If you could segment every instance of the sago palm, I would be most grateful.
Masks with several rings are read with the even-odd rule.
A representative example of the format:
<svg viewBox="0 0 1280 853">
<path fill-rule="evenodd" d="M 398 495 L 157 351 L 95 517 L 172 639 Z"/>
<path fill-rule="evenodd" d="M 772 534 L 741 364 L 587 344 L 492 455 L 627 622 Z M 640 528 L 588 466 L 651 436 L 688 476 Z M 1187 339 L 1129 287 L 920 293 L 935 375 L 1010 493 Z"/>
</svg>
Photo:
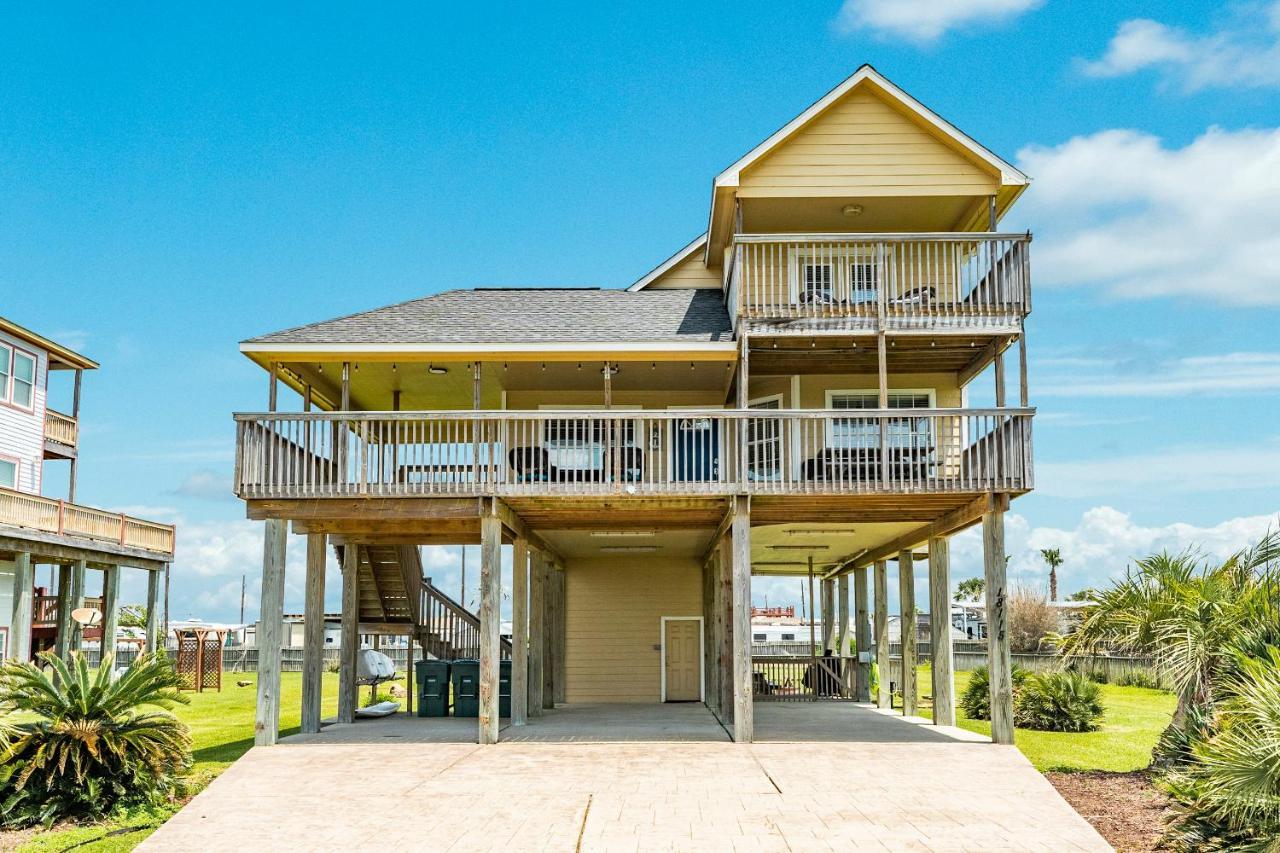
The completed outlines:
<svg viewBox="0 0 1280 853">
<path fill-rule="evenodd" d="M 50 675 L 34 664 L 12 662 L 0 667 L 0 715 L 24 711 L 36 719 L 12 724 L 0 744 L 0 826 L 19 826 L 38 822 L 48 824 L 65 817 L 95 817 L 107 813 L 118 804 L 150 801 L 169 792 L 190 761 L 190 738 L 185 726 L 165 710 L 188 701 L 179 691 L 177 676 L 167 658 L 142 655 L 117 677 L 113 677 L 110 654 L 94 672 L 81 654 L 75 653 L 69 666 L 56 656 L 45 653 L 40 660 Z M 144 710 L 148 705 L 162 710 Z"/>
</svg>

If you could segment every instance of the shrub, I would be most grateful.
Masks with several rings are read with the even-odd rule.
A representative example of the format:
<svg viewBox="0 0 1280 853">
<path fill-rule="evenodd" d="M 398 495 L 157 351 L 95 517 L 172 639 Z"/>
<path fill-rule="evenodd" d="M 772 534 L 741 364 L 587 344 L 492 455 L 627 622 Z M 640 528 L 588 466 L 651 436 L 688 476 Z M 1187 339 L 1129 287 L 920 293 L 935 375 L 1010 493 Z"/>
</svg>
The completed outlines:
<svg viewBox="0 0 1280 853">
<path fill-rule="evenodd" d="M 0 667 L 0 716 L 16 712 L 34 715 L 35 719 L 8 725 L 0 741 L 0 827 L 15 828 L 41 823 L 47 826 L 66 818 L 100 818 L 121 806 L 155 803 L 170 795 L 190 765 L 190 738 L 186 727 L 168 712 L 139 710 L 145 705 L 166 709 L 188 701 L 178 690 L 178 677 L 166 656 L 141 655 L 115 679 L 109 654 L 95 674 L 91 672 L 84 657 L 74 652 L 69 666 L 51 653 L 43 653 L 40 664 L 9 662 Z"/>
<path fill-rule="evenodd" d="M 1008 627 L 1010 648 L 1013 653 L 1034 653 L 1040 651 L 1045 639 L 1056 632 L 1060 626 L 1059 614 L 1051 607 L 1044 595 L 1024 586 L 1018 586 L 1008 596 Z"/>
<path fill-rule="evenodd" d="M 1060 732 L 1083 732 L 1096 730 L 1103 715 L 1100 687 L 1078 672 L 1064 671 L 1032 675 L 1027 678 L 1016 695 L 1014 705 L 1014 725 L 1031 729 Z"/>
<path fill-rule="evenodd" d="M 988 669 L 984 666 L 975 669 L 971 672 L 966 688 L 959 701 L 960 708 L 969 719 L 978 720 L 990 720 L 990 693 Z M 1029 675 L 1028 671 L 1014 664 L 1011 671 L 1011 678 L 1015 699 Z"/>
<path fill-rule="evenodd" d="M 1223 685 L 1229 697 L 1222 702 L 1214 729 L 1203 728 L 1190 747 L 1191 761 L 1166 777 L 1164 788 L 1174 798 L 1174 813 L 1166 841 L 1182 849 L 1211 850 L 1274 850 L 1280 826 L 1280 738 L 1280 648 L 1269 647 L 1257 657 L 1240 656 L 1237 670 Z"/>
<path fill-rule="evenodd" d="M 1148 670 L 1132 669 L 1124 672 L 1115 682 L 1120 686 L 1153 689 L 1164 689 L 1155 673 Z"/>
</svg>

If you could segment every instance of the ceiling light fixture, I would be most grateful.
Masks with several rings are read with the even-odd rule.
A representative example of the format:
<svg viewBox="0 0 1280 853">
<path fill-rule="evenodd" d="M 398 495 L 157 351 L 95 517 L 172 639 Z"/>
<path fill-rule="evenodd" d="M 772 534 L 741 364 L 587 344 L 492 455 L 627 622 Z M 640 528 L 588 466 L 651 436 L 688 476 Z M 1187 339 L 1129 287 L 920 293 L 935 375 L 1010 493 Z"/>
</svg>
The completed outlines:
<svg viewBox="0 0 1280 853">
<path fill-rule="evenodd" d="M 863 205 L 858 204 L 847 204 L 842 209 L 842 214 L 846 216 L 856 216 L 861 215 L 864 211 Z"/>
<path fill-rule="evenodd" d="M 448 373 L 447 368 L 434 365 L 428 365 L 428 373 L 434 375 L 444 375 Z"/>
<path fill-rule="evenodd" d="M 649 553 L 658 551 L 658 546 L 654 545 L 612 545 L 600 547 L 600 551 L 606 553 Z"/>
<path fill-rule="evenodd" d="M 800 551 L 819 550 L 827 550 L 831 547 L 825 544 L 819 545 L 793 545 L 775 544 L 765 546 L 769 549 L 776 550 L 796 550 Z"/>
<path fill-rule="evenodd" d="M 852 535 L 857 531 L 853 529 L 817 528 L 796 528 L 785 531 L 789 535 Z"/>
<path fill-rule="evenodd" d="M 599 531 L 592 531 L 588 534 L 592 537 L 606 537 L 610 538 L 623 537 L 648 537 L 657 536 L 658 530 L 654 529 L 652 530 Z"/>
</svg>

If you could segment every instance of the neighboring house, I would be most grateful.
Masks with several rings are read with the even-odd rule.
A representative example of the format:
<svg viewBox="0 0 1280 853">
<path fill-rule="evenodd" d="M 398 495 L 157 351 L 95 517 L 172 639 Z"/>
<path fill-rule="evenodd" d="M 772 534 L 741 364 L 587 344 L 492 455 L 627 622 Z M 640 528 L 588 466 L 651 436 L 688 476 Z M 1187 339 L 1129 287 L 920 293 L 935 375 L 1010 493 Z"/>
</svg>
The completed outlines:
<svg viewBox="0 0 1280 853">
<path fill-rule="evenodd" d="M 162 605 L 161 587 L 173 556 L 174 528 L 170 525 L 143 520 L 77 503 L 77 476 L 80 459 L 80 404 L 83 373 L 99 366 L 92 360 L 6 319 L 0 317 L 0 656 L 26 660 L 43 649 L 55 648 L 64 655 L 84 641 L 117 636 L 120 569 L 137 568 L 149 572 L 148 601 L 151 617 L 149 636 L 153 647 L 158 640 Z M 48 404 L 51 376 L 70 374 L 68 386 L 61 389 L 70 400 L 69 413 L 56 410 Z M 75 608 L 95 608 L 103 613 L 102 626 L 82 628 L 70 617 Z M 44 496 L 62 491 L 49 473 L 50 464 L 67 464 L 65 499 Z M 102 592 L 97 598 L 87 594 L 91 588 Z"/>
<path fill-rule="evenodd" d="M 1023 346 L 1006 366 L 1030 308 L 1029 234 L 999 233 L 998 222 L 1027 186 L 1028 178 L 866 65 L 714 178 L 705 231 L 626 289 L 505 287 L 450 291 L 245 340 L 240 350 L 267 372 L 270 411 L 237 414 L 236 490 L 252 519 L 268 520 L 263 610 L 279 616 L 286 527 L 307 535 L 312 555 L 335 543 L 342 549 L 346 635 L 374 626 L 428 643 L 447 643 L 450 629 L 422 590 L 419 545 L 481 543 L 480 655 L 487 692 L 478 739 L 495 741 L 502 547 L 511 542 L 514 560 L 513 713 L 518 719 L 560 702 L 706 701 L 741 741 L 752 739 L 751 575 L 814 577 L 823 590 L 822 612 L 871 613 L 871 576 L 885 589 L 891 560 L 911 566 L 914 548 L 929 545 L 939 624 L 948 626 L 947 536 L 982 521 L 989 588 L 1004 587 L 1003 516 L 1010 499 L 1032 489 L 1031 422 Z M 277 707 L 267 659 L 260 700 L 260 742 L 273 742 Z M 993 408 L 969 408 L 967 390 L 979 377 L 995 385 Z M 339 719 L 352 719 L 356 691 L 349 677 L 340 689 Z M 303 730 L 319 728 L 318 691 L 303 709 Z M 903 600 L 914 599 L 913 572 L 904 570 L 895 583 Z M 1007 741 L 1003 698 L 997 695 L 995 740 Z M 997 650 L 993 685 L 1003 682 L 1007 648 Z M 282 388 L 296 391 L 299 411 L 283 412 Z M 865 660 L 858 668 L 857 695 L 868 698 Z M 317 648 L 303 680 L 320 678 Z M 309 606 L 321 613 L 323 590 L 317 582 Z M 476 278 L 489 278 L 478 256 Z"/>
</svg>

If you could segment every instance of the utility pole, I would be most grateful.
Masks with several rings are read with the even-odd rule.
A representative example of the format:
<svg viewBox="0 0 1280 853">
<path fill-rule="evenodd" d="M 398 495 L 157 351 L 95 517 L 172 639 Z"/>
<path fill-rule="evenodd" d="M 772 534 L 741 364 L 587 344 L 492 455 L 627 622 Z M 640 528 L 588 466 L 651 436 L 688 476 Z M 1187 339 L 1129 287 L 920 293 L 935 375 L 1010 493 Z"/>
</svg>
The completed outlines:
<svg viewBox="0 0 1280 853">
<path fill-rule="evenodd" d="M 239 623 L 242 627 L 244 625 L 245 611 L 246 583 L 246 575 L 242 572 L 242 584 L 240 600 Z"/>
</svg>

